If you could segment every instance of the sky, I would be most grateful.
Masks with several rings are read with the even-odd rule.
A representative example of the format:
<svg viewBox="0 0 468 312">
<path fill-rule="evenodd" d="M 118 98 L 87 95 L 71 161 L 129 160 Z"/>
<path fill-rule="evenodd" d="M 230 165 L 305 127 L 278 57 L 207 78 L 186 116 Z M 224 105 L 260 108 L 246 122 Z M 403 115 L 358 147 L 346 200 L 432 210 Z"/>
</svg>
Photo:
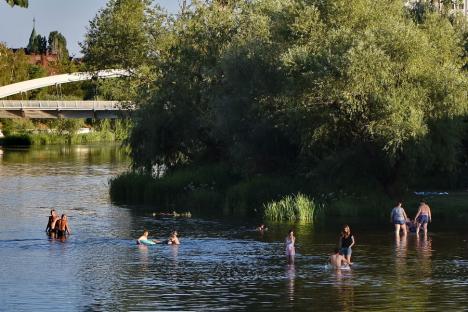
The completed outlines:
<svg viewBox="0 0 468 312">
<path fill-rule="evenodd" d="M 29 8 L 11 7 L 7 4 L 5 0 L 0 0 L 0 42 L 4 42 L 9 48 L 18 48 L 27 46 L 33 25 L 34 17 L 36 21 L 36 32 L 41 35 L 48 37 L 49 33 L 56 30 L 63 34 L 67 40 L 67 46 L 71 56 L 77 57 L 81 56 L 80 49 L 78 42 L 83 41 L 85 33 L 91 19 L 95 17 L 98 12 L 101 8 L 105 7 L 107 0 L 29 0 Z M 177 12 L 179 3 L 179 0 L 154 0 L 170 12 Z"/>
</svg>

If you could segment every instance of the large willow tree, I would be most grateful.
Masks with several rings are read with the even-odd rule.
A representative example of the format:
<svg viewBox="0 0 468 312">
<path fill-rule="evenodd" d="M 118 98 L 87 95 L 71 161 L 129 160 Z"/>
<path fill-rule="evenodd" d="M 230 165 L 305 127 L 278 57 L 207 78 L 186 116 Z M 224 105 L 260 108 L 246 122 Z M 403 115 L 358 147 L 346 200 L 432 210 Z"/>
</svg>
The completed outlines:
<svg viewBox="0 0 468 312">
<path fill-rule="evenodd" d="M 155 74 L 151 82 L 140 89 L 140 96 L 135 99 L 140 105 L 129 141 L 135 169 L 151 172 L 154 165 L 165 165 L 170 168 L 190 162 L 228 162 L 245 175 L 276 172 L 294 172 L 324 183 L 328 181 L 336 186 L 364 183 L 383 186 L 389 193 L 402 185 L 411 184 L 417 175 L 420 180 L 433 175 L 455 177 L 463 159 L 462 139 L 466 136 L 463 124 L 467 109 L 467 73 L 463 69 L 462 33 L 448 19 L 435 13 L 427 12 L 422 20 L 414 18 L 400 0 L 264 0 L 238 1 L 196 1 L 180 16 L 158 21 L 158 31 L 153 35 L 141 26 L 135 43 L 136 49 L 131 49 L 132 36 L 113 38 L 126 32 L 102 32 L 96 20 L 91 24 L 89 35 L 103 40 L 98 46 L 110 55 L 103 63 L 114 61 L 125 67 L 142 66 Z M 93 57 L 93 41 L 84 53 L 99 66 L 99 58 Z M 121 41 L 128 50 L 113 51 L 106 47 Z M 148 42 L 139 38 L 156 38 L 148 47 L 140 43 Z M 119 30 L 125 21 L 113 20 Z M 148 2 L 133 0 L 149 6 Z"/>
</svg>

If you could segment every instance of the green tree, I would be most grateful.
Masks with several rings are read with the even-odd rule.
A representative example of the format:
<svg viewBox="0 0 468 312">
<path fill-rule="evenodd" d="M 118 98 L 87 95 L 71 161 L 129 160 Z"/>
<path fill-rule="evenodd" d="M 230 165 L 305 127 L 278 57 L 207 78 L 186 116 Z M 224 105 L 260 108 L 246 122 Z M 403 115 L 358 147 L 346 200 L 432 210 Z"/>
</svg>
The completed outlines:
<svg viewBox="0 0 468 312">
<path fill-rule="evenodd" d="M 29 52 L 29 53 L 44 54 L 46 53 L 47 49 L 47 40 L 45 36 L 42 36 L 38 34 L 37 35 L 34 28 L 33 28 L 29 41 L 27 48 Z"/>
<path fill-rule="evenodd" d="M 0 86 L 6 85 L 28 79 L 28 69 L 29 67 L 28 60 L 23 50 L 20 50 L 15 53 L 10 49 L 6 47 L 3 43 L 0 43 Z"/>
<path fill-rule="evenodd" d="M 150 172 L 155 165 L 164 165 L 170 168 L 187 163 L 227 161 L 246 175 L 278 171 L 296 172 L 321 183 L 331 182 L 336 188 L 363 183 L 381 186 L 391 193 L 415 181 L 414 171 L 418 172 L 420 178 L 435 174 L 455 177 L 463 159 L 461 146 L 465 129 L 462 122 L 468 107 L 467 93 L 468 81 L 464 66 L 462 34 L 449 18 L 429 11 L 421 19 L 408 14 L 400 0 L 270 0 L 240 1 L 226 3 L 193 1 L 190 9 L 175 19 L 169 17 L 157 27 L 162 27 L 157 56 L 153 58 L 135 58 L 132 63 L 156 73 L 150 84 L 142 85 L 136 101 L 141 104 L 129 140 L 135 169 Z M 103 47 L 121 32 L 112 29 L 95 27 L 94 37 L 103 39 L 96 47 Z M 142 55 L 152 56 L 154 49 L 140 44 Z M 121 58 L 110 65 L 124 64 Z M 95 44 L 89 40 L 89 52 Z"/>
<path fill-rule="evenodd" d="M 132 73 L 131 79 L 121 80 L 114 87 L 107 85 L 106 93 L 114 93 L 114 99 L 122 99 L 122 88 L 126 90 L 124 99 L 128 99 L 130 95 L 135 95 L 140 85 L 146 85 L 156 77 L 157 73 L 154 69 L 153 65 L 165 49 L 162 38 L 164 35 L 165 29 L 162 24 L 166 19 L 166 14 L 153 4 L 151 0 L 111 0 L 107 4 L 90 23 L 84 42 L 80 43 L 85 62 L 89 70 L 110 69 L 114 68 L 125 69 Z"/>
<path fill-rule="evenodd" d="M 26 8 L 28 7 L 28 0 L 6 0 L 6 1 L 9 5 L 13 7 L 14 5 Z"/>
<path fill-rule="evenodd" d="M 47 49 L 50 53 L 54 54 L 58 54 L 57 55 L 60 61 L 68 60 L 69 56 L 69 53 L 67 49 L 67 43 L 66 39 L 60 32 L 56 31 L 52 31 L 49 35 L 48 40 L 48 47 Z"/>
</svg>

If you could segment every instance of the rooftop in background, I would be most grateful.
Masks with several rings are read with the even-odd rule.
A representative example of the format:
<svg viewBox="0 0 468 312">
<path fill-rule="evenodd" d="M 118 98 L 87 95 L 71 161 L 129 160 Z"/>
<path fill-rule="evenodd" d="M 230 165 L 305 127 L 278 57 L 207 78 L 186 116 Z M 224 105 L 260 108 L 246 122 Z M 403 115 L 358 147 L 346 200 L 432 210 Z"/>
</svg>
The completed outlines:
<svg viewBox="0 0 468 312">
<path fill-rule="evenodd" d="M 104 7 L 108 0 L 85 0 L 75 1 L 53 0 L 29 0 L 29 8 L 11 7 L 4 1 L 0 1 L 0 42 L 5 42 L 8 47 L 25 47 L 25 43 L 27 44 L 33 24 L 33 18 L 36 18 L 36 29 L 38 33 L 47 36 L 52 31 L 56 30 L 62 33 L 67 40 L 67 45 L 71 56 L 81 57 L 78 41 L 82 41 L 90 20 L 97 14 L 98 10 Z M 176 12 L 178 9 L 178 0 L 154 0 L 170 12 Z"/>
</svg>

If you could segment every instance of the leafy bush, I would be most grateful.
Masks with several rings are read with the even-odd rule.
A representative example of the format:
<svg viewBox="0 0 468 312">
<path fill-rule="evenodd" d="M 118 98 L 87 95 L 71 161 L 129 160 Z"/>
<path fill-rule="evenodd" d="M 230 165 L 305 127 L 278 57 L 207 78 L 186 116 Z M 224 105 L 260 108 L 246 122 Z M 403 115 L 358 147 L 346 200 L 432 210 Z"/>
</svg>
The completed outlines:
<svg viewBox="0 0 468 312">
<path fill-rule="evenodd" d="M 0 145 L 7 146 L 28 146 L 32 145 L 32 141 L 31 136 L 24 134 L 20 134 L 16 135 L 12 135 L 4 136 L 6 137 L 0 139 Z"/>
</svg>

